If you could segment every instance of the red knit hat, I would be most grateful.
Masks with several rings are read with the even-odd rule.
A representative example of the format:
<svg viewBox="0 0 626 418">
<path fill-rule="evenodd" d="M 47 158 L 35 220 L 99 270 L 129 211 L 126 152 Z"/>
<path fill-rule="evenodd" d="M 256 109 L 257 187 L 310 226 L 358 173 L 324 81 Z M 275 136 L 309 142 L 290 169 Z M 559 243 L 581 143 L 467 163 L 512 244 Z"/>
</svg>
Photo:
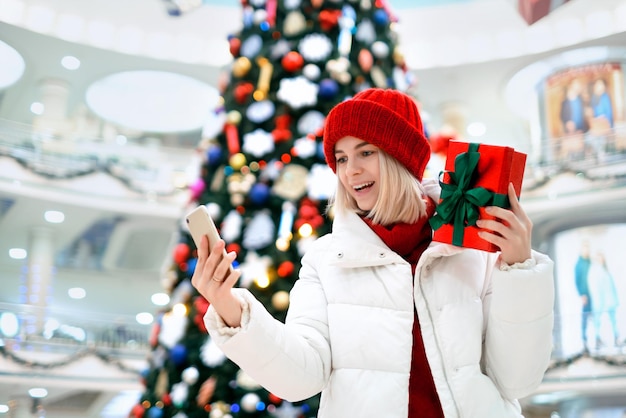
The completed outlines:
<svg viewBox="0 0 626 418">
<path fill-rule="evenodd" d="M 422 123 L 416 104 L 411 97 L 397 90 L 376 88 L 370 88 L 356 94 L 353 98 L 336 105 L 329 113 L 325 122 L 323 144 L 326 161 L 330 168 L 336 173 L 336 165 L 334 151 L 337 141 L 347 136 L 352 136 L 363 140 L 380 148 L 403 164 L 420 182 L 431 154 L 430 146 L 424 135 Z"/>
</svg>

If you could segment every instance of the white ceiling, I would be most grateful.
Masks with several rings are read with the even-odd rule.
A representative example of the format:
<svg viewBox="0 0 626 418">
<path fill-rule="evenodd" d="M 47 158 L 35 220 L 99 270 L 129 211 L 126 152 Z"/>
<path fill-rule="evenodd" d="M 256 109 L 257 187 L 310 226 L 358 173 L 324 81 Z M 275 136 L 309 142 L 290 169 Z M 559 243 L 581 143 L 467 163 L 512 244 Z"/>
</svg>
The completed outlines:
<svg viewBox="0 0 626 418">
<path fill-rule="evenodd" d="M 547 50 L 527 49 L 532 31 L 520 17 L 510 0 L 478 0 L 461 2 L 455 5 L 416 7 L 397 7 L 402 46 L 419 83 L 414 90 L 430 120 L 429 126 L 432 132 L 440 128 L 446 111 L 453 109 L 460 111 L 466 121 L 481 121 L 488 127 L 483 142 L 504 143 L 531 153 L 528 122 L 509 107 L 504 94 L 508 81 L 520 70 L 538 61 L 548 60 L 563 51 L 595 46 L 626 46 L 626 2 L 622 0 L 572 0 L 540 23 L 555 28 L 561 22 L 584 21 L 597 10 L 612 10 L 614 18 L 610 33 L 571 33 L 571 38 L 582 42 Z M 14 177 L 26 175 L 14 161 L 0 155 L 0 202 L 10 206 L 5 211 L 0 204 L 0 276 L 2 283 L 1 303 L 18 303 L 20 263 L 7 258 L 8 247 L 28 245 L 29 231 L 41 223 L 43 210 L 52 208 L 66 212 L 66 223 L 50 227 L 55 229 L 57 250 L 62 251 L 95 222 L 121 218 L 109 251 L 109 259 L 129 249 L 128 243 L 133 242 L 136 258 L 145 260 L 140 267 L 123 268 L 118 265 L 108 270 L 60 269 L 55 280 L 55 306 L 89 312 L 131 317 L 138 311 L 156 311 L 149 299 L 151 294 L 161 290 L 161 269 L 168 260 L 172 235 L 178 226 L 185 200 L 179 196 L 155 202 L 140 194 L 131 193 L 114 180 L 95 175 L 79 180 L 87 185 L 91 180 L 98 181 L 100 191 L 107 190 L 107 198 L 95 198 L 93 194 L 76 195 L 59 186 L 57 182 L 39 178 L 26 178 L 18 188 Z M 170 71 L 188 76 L 212 86 L 218 86 L 221 74 L 229 68 L 223 65 L 193 64 L 126 54 L 103 48 L 59 39 L 7 23 L 0 18 L 0 39 L 19 51 L 26 63 L 26 72 L 17 83 L 0 93 L 0 118 L 28 124 L 32 122 L 29 104 L 38 99 L 40 82 L 48 77 L 69 81 L 71 94 L 68 105 L 70 115 L 84 103 L 85 91 L 93 83 L 119 71 L 140 70 Z M 137 25 L 149 32 L 157 30 L 172 34 L 191 33 L 198 37 L 215 40 L 216 45 L 240 26 L 239 1 L 219 2 L 214 6 L 207 6 L 179 18 L 167 16 L 163 0 L 45 0 L 0 0 L 0 17 L 8 4 L 38 5 L 44 4 L 56 11 L 76 14 L 124 25 Z M 470 62 L 473 58 L 466 53 L 470 45 L 460 49 L 454 40 L 480 39 L 480 34 L 523 33 L 525 46 L 510 44 L 511 57 L 481 62 Z M 180 136 L 170 135 L 162 137 L 163 144 L 180 146 L 188 150 L 191 159 L 198 131 Z M 64 290 L 78 284 L 88 287 L 88 295 L 98 296 L 81 302 L 68 299 Z M 79 70 L 71 72 L 61 67 L 59 61 L 65 55 L 74 55 L 83 62 Z M 0 404 L 9 391 L 0 378 Z M 455 57 L 463 57 L 463 64 L 452 64 Z M 506 53 L 507 48 L 493 48 L 501 53 Z M 11 393 L 19 386 L 13 385 Z"/>
</svg>

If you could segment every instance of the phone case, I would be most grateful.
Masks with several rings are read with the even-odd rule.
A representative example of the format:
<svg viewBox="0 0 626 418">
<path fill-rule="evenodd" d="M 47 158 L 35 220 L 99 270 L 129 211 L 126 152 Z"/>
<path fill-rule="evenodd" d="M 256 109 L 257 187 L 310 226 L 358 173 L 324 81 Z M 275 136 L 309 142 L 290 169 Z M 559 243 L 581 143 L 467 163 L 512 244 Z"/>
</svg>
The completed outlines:
<svg viewBox="0 0 626 418">
<path fill-rule="evenodd" d="M 205 235 L 209 237 L 209 252 L 220 238 L 220 236 L 214 222 L 211 217 L 205 205 L 200 205 L 186 216 L 186 220 L 188 228 L 197 247 L 199 247 L 201 242 L 202 236 Z M 223 254 L 227 254 L 225 248 Z M 232 272 L 232 266 L 230 268 Z"/>
</svg>

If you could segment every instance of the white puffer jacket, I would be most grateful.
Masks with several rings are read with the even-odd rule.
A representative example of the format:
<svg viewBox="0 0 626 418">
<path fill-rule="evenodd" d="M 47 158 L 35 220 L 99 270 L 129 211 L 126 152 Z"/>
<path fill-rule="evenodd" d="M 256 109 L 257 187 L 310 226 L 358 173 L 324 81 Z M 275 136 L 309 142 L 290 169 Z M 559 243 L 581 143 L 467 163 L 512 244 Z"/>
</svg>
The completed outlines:
<svg viewBox="0 0 626 418">
<path fill-rule="evenodd" d="M 547 256 L 534 252 L 531 260 L 508 269 L 499 269 L 496 254 L 433 242 L 419 260 L 413 285 L 410 265 L 392 250 L 356 215 L 337 216 L 333 233 L 318 239 L 304 257 L 299 279 L 292 290 L 286 326 L 275 320 L 246 289 L 235 289 L 244 306 L 241 328 L 228 328 L 211 307 L 206 315 L 205 323 L 211 335 L 224 352 L 255 380 L 276 395 L 292 401 L 305 399 L 322 391 L 319 418 L 406 418 L 408 414 L 408 385 L 411 362 L 413 311 L 416 307 L 429 364 L 446 418 L 505 418 L 522 417 L 517 399 L 531 393 L 541 382 L 551 354 L 554 298 L 552 263 Z"/>
</svg>

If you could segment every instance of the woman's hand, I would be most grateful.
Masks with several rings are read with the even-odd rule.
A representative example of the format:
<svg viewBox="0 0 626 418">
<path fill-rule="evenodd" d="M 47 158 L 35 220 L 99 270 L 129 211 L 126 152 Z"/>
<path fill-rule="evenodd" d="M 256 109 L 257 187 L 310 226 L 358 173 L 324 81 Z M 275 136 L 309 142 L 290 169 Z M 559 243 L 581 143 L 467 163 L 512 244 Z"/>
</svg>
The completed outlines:
<svg viewBox="0 0 626 418">
<path fill-rule="evenodd" d="M 498 219 L 494 220 L 477 220 L 477 226 L 484 229 L 477 234 L 487 241 L 499 247 L 501 251 L 501 260 L 510 265 L 520 262 L 523 262 L 531 257 L 531 243 L 532 223 L 521 206 L 518 200 L 511 182 L 508 188 L 508 195 L 510 203 L 510 209 L 506 209 L 494 206 L 490 206 L 486 208 L 486 212 Z"/>
<path fill-rule="evenodd" d="M 236 252 L 231 252 L 224 255 L 225 243 L 221 238 L 209 252 L 209 247 L 208 238 L 204 236 L 198 250 L 198 261 L 191 282 L 201 295 L 207 299 L 228 326 L 237 328 L 240 324 L 242 309 L 239 301 L 233 294 L 231 290 L 235 285 L 241 274 L 240 270 L 232 269 L 231 266 L 236 257 Z"/>
</svg>

